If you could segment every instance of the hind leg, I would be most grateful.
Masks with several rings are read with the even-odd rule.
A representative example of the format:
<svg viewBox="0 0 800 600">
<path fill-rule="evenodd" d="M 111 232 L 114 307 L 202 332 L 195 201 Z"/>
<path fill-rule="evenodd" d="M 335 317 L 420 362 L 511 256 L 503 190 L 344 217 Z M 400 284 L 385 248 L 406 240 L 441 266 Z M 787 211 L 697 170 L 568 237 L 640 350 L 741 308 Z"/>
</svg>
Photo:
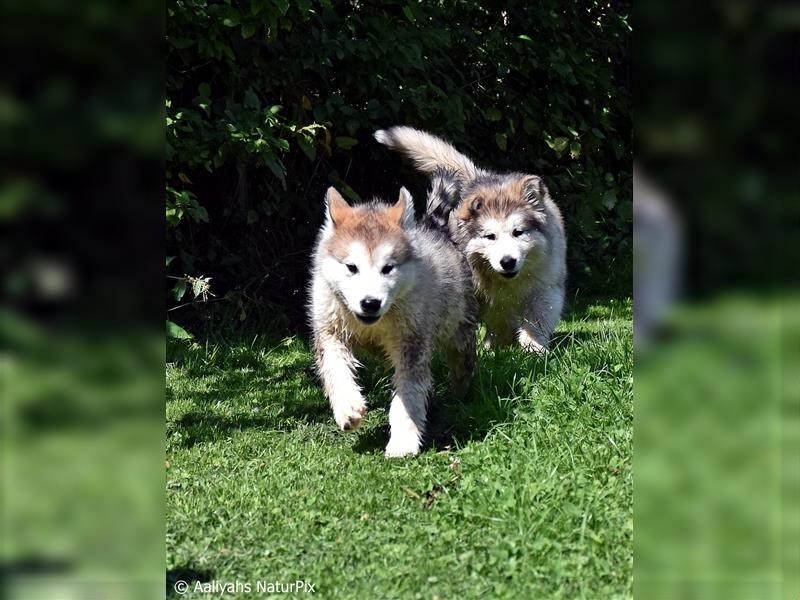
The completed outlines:
<svg viewBox="0 0 800 600">
<path fill-rule="evenodd" d="M 467 394 L 474 374 L 476 349 L 475 325 L 471 322 L 463 322 L 459 327 L 446 351 L 446 355 L 452 390 L 455 395 L 461 397 Z"/>
</svg>

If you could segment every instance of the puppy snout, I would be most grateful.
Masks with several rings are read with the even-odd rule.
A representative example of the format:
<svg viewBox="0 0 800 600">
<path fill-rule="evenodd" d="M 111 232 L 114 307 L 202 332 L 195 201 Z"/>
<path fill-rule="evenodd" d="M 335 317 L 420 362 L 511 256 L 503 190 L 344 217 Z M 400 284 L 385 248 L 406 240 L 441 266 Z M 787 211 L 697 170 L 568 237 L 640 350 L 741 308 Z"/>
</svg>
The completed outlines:
<svg viewBox="0 0 800 600">
<path fill-rule="evenodd" d="M 360 305 L 362 310 L 365 314 L 372 315 L 377 314 L 381 307 L 382 302 L 378 299 L 367 297 L 360 301 Z"/>
<path fill-rule="evenodd" d="M 512 271 L 516 266 L 517 262 L 515 258 L 509 256 L 505 256 L 500 260 L 500 264 L 502 268 L 506 271 Z"/>
</svg>

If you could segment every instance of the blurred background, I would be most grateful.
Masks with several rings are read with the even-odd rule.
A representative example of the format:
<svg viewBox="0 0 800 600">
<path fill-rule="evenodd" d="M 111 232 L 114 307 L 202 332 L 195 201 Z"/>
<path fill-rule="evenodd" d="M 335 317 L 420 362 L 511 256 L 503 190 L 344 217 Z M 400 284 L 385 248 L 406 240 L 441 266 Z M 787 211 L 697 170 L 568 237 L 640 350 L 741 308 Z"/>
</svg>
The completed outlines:
<svg viewBox="0 0 800 600">
<path fill-rule="evenodd" d="M 798 382 L 800 296 L 797 289 L 798 157 L 794 136 L 798 126 L 800 8 L 796 4 L 748 2 L 703 3 L 641 1 L 634 12 L 636 72 L 635 82 L 634 269 L 635 339 L 635 597 L 647 598 L 792 599 L 800 597 L 800 386 Z"/>
<path fill-rule="evenodd" d="M 0 87 L 0 224 L 0 388 L 2 440 L 0 596 L 24 599 L 146 598 L 163 596 L 164 417 L 163 250 L 163 6 L 148 2 L 117 4 L 96 0 L 77 3 L 8 0 L 0 9 L 0 45 L 4 57 Z"/>
</svg>

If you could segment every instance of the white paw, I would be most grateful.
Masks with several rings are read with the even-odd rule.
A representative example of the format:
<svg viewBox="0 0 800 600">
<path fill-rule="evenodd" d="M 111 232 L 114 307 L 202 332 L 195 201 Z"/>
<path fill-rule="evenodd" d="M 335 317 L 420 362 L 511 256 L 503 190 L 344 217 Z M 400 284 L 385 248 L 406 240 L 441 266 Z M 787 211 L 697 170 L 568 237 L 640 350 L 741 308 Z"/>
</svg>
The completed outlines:
<svg viewBox="0 0 800 600">
<path fill-rule="evenodd" d="M 337 401 L 334 410 L 334 418 L 338 426 L 344 431 L 356 429 L 360 426 L 367 408 L 363 398 L 359 397 L 351 399 L 347 401 Z"/>
<path fill-rule="evenodd" d="M 400 434 L 392 434 L 386 448 L 385 455 L 388 458 L 394 458 L 419 454 L 420 444 L 420 439 L 418 435 L 414 433 L 408 432 L 402 435 Z"/>
<path fill-rule="evenodd" d="M 523 349 L 529 352 L 542 355 L 548 353 L 548 348 L 526 332 L 523 329 L 519 334 L 519 343 Z"/>
<path fill-rule="evenodd" d="M 533 341 L 530 343 L 522 344 L 522 348 L 528 352 L 543 355 L 549 352 L 548 348 L 538 343 L 538 342 Z"/>
</svg>

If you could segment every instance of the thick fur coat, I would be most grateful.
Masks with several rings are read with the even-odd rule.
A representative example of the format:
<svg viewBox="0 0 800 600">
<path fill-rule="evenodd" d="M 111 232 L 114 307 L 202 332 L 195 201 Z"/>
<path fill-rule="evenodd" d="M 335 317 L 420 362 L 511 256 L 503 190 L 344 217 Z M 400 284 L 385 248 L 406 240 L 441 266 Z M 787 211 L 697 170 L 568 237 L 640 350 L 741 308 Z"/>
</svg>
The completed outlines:
<svg viewBox="0 0 800 600">
<path fill-rule="evenodd" d="M 566 281 L 566 238 L 561 214 L 540 177 L 523 173 L 496 173 L 479 167 L 447 142 L 430 134 L 406 126 L 377 131 L 375 137 L 381 143 L 408 156 L 420 171 L 431 174 L 451 172 L 459 189 L 447 211 L 440 207 L 439 222 L 446 222 L 451 237 L 470 262 L 481 321 L 487 326 L 486 346 L 519 344 L 528 351 L 545 352 L 563 310 Z"/>
<path fill-rule="evenodd" d="M 463 391 L 474 370 L 476 304 L 471 290 L 470 270 L 463 256 L 445 233 L 432 225 L 416 223 L 411 195 L 402 188 L 398 202 L 392 205 L 376 201 L 352 207 L 331 187 L 326 196 L 326 219 L 318 238 L 312 264 L 309 311 L 318 372 L 338 425 L 344 430 L 358 427 L 366 410 L 364 396 L 355 376 L 359 363 L 354 354 L 361 348 L 371 349 L 385 356 L 394 367 L 394 392 L 389 413 L 390 438 L 386 451 L 387 456 L 400 456 L 418 453 L 425 433 L 427 405 L 432 389 L 430 362 L 434 348 L 439 347 L 447 354 L 453 380 Z"/>
</svg>

